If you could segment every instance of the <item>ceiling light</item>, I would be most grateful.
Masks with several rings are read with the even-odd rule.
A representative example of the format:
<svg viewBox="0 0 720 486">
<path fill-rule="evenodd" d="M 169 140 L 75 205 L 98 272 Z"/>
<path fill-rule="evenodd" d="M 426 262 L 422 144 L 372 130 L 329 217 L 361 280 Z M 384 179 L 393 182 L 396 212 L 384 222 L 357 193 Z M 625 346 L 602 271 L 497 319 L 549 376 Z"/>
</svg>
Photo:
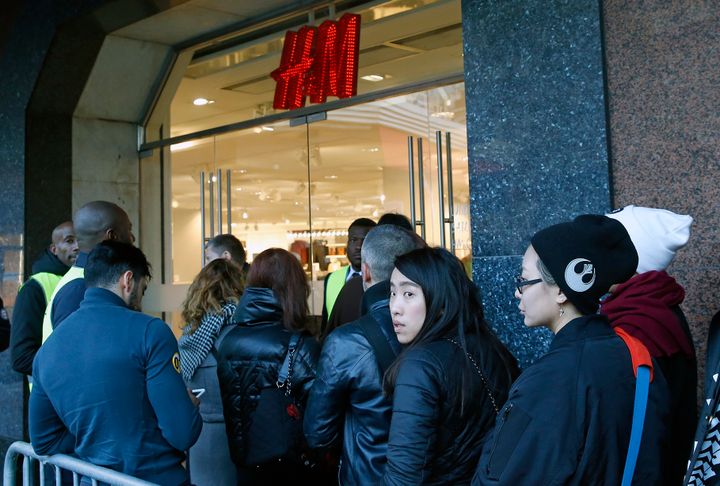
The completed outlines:
<svg viewBox="0 0 720 486">
<path fill-rule="evenodd" d="M 337 175 L 328 175 L 323 177 L 326 179 L 331 180 L 339 179 Z"/>
<path fill-rule="evenodd" d="M 380 75 L 372 74 L 370 75 L 362 76 L 361 79 L 372 82 L 378 82 L 384 80 L 384 76 Z"/>
<path fill-rule="evenodd" d="M 386 196 L 383 194 L 381 194 L 380 197 L 380 201 L 384 203 L 386 199 Z"/>
<path fill-rule="evenodd" d="M 257 134 L 262 133 L 263 129 L 259 127 L 255 127 L 253 130 L 253 132 Z"/>
<path fill-rule="evenodd" d="M 244 219 L 248 219 L 249 217 L 248 213 L 245 210 L 242 214 L 242 218 Z"/>
<path fill-rule="evenodd" d="M 270 126 L 263 126 L 260 128 L 264 131 L 268 131 L 270 132 L 274 131 L 274 128 Z"/>
<path fill-rule="evenodd" d="M 203 106 L 205 105 L 214 103 L 214 100 L 210 100 L 205 98 L 200 97 L 193 100 L 193 104 L 196 106 Z"/>
<path fill-rule="evenodd" d="M 173 207 L 171 208 L 178 208 L 179 206 L 179 202 L 176 200 L 172 200 L 171 206 Z"/>
</svg>

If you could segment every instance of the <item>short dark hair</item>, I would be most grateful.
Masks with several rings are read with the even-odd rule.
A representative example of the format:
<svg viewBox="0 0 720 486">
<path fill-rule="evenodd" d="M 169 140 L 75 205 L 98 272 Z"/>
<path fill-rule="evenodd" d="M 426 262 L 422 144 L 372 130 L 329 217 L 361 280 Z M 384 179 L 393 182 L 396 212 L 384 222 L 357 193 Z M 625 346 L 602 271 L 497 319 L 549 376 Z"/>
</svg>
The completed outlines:
<svg viewBox="0 0 720 486">
<path fill-rule="evenodd" d="M 237 263 L 242 264 L 246 262 L 246 251 L 238 238 L 231 234 L 220 234 L 210 239 L 207 243 L 207 247 L 211 247 L 215 250 L 220 253 L 227 251 L 230 253 L 232 260 Z"/>
<path fill-rule="evenodd" d="M 87 288 L 98 287 L 105 288 L 113 286 L 125 271 L 132 271 L 134 280 L 138 281 L 144 277 L 151 278 L 150 265 L 142 251 L 131 244 L 113 240 L 106 240 L 96 245 L 90 253 L 84 271 L 84 277 Z"/>
<path fill-rule="evenodd" d="M 367 218 L 358 218 L 352 222 L 348 228 L 348 232 L 353 227 L 374 228 L 377 224 L 377 223 L 371 219 Z"/>
<path fill-rule="evenodd" d="M 377 224 L 378 226 L 382 225 L 389 224 L 395 225 L 403 228 L 409 231 L 414 231 L 413 226 L 409 219 L 404 215 L 396 213 L 384 213 L 379 219 Z"/>
</svg>

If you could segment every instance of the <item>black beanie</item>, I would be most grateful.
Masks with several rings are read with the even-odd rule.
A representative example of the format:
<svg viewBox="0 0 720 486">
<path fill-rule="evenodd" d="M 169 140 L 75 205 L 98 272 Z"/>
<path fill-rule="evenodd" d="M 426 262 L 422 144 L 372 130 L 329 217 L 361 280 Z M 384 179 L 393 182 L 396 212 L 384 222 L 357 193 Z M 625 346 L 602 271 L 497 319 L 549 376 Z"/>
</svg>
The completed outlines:
<svg viewBox="0 0 720 486">
<path fill-rule="evenodd" d="M 624 226 L 616 220 L 600 215 L 581 215 L 572 221 L 551 226 L 536 233 L 531 239 L 531 243 L 539 257 L 568 299 L 584 315 L 596 313 L 599 305 L 599 300 L 613 284 L 625 282 L 634 275 L 638 262 L 637 252 Z"/>
</svg>

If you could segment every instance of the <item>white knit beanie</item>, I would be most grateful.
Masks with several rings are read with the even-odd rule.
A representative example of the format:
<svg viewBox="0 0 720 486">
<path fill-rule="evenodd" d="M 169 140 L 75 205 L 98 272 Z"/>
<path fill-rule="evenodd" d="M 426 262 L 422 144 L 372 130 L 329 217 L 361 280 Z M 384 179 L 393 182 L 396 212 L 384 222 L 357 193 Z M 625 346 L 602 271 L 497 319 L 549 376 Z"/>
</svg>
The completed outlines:
<svg viewBox="0 0 720 486">
<path fill-rule="evenodd" d="M 654 270 L 664 270 L 669 266 L 678 250 L 687 244 L 690 234 L 690 228 L 693 221 L 692 217 L 688 215 L 680 215 L 667 210 L 634 206 L 630 205 L 606 215 L 621 222 L 628 232 L 637 251 L 639 259 L 637 273 L 642 273 Z"/>
</svg>

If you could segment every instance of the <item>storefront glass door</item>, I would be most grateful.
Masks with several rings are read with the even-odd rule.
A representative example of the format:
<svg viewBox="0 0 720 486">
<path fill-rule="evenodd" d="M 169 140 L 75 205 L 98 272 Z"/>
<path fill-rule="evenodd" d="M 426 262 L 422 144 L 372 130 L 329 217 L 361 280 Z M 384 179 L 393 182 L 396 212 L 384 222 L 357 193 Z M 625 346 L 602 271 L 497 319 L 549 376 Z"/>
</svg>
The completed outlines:
<svg viewBox="0 0 720 486">
<path fill-rule="evenodd" d="M 358 105 L 302 119 L 278 122 L 173 146 L 171 150 L 171 258 L 173 284 L 182 292 L 202 267 L 202 243 L 215 234 L 230 232 L 240 239 L 247 250 L 248 262 L 266 248 L 279 247 L 295 253 L 305 269 L 312 291 L 309 303 L 312 315 L 320 315 L 322 308 L 323 279 L 327 272 L 346 264 L 345 251 L 348 225 L 355 219 L 365 217 L 376 220 L 387 211 L 411 216 L 410 165 L 409 143 L 412 147 L 415 182 L 415 217 L 419 234 L 424 226 L 427 243 L 436 246 L 442 243 L 441 228 L 445 228 L 445 247 L 451 247 L 450 223 L 441 223 L 440 204 L 442 199 L 445 220 L 450 220 L 450 200 L 453 207 L 456 255 L 461 258 L 469 254 L 468 188 L 463 85 L 453 85 Z M 452 163 L 452 192 L 448 183 L 447 157 L 449 152 Z M 418 140 L 422 146 L 422 186 L 420 182 Z M 440 153 L 436 147 L 437 132 L 441 133 L 442 145 Z M 442 171 L 438 173 L 438 153 L 442 155 Z M 450 134 L 451 150 L 447 150 L 447 134 Z M 439 184 L 440 173 L 443 178 L 443 190 Z"/>
</svg>

